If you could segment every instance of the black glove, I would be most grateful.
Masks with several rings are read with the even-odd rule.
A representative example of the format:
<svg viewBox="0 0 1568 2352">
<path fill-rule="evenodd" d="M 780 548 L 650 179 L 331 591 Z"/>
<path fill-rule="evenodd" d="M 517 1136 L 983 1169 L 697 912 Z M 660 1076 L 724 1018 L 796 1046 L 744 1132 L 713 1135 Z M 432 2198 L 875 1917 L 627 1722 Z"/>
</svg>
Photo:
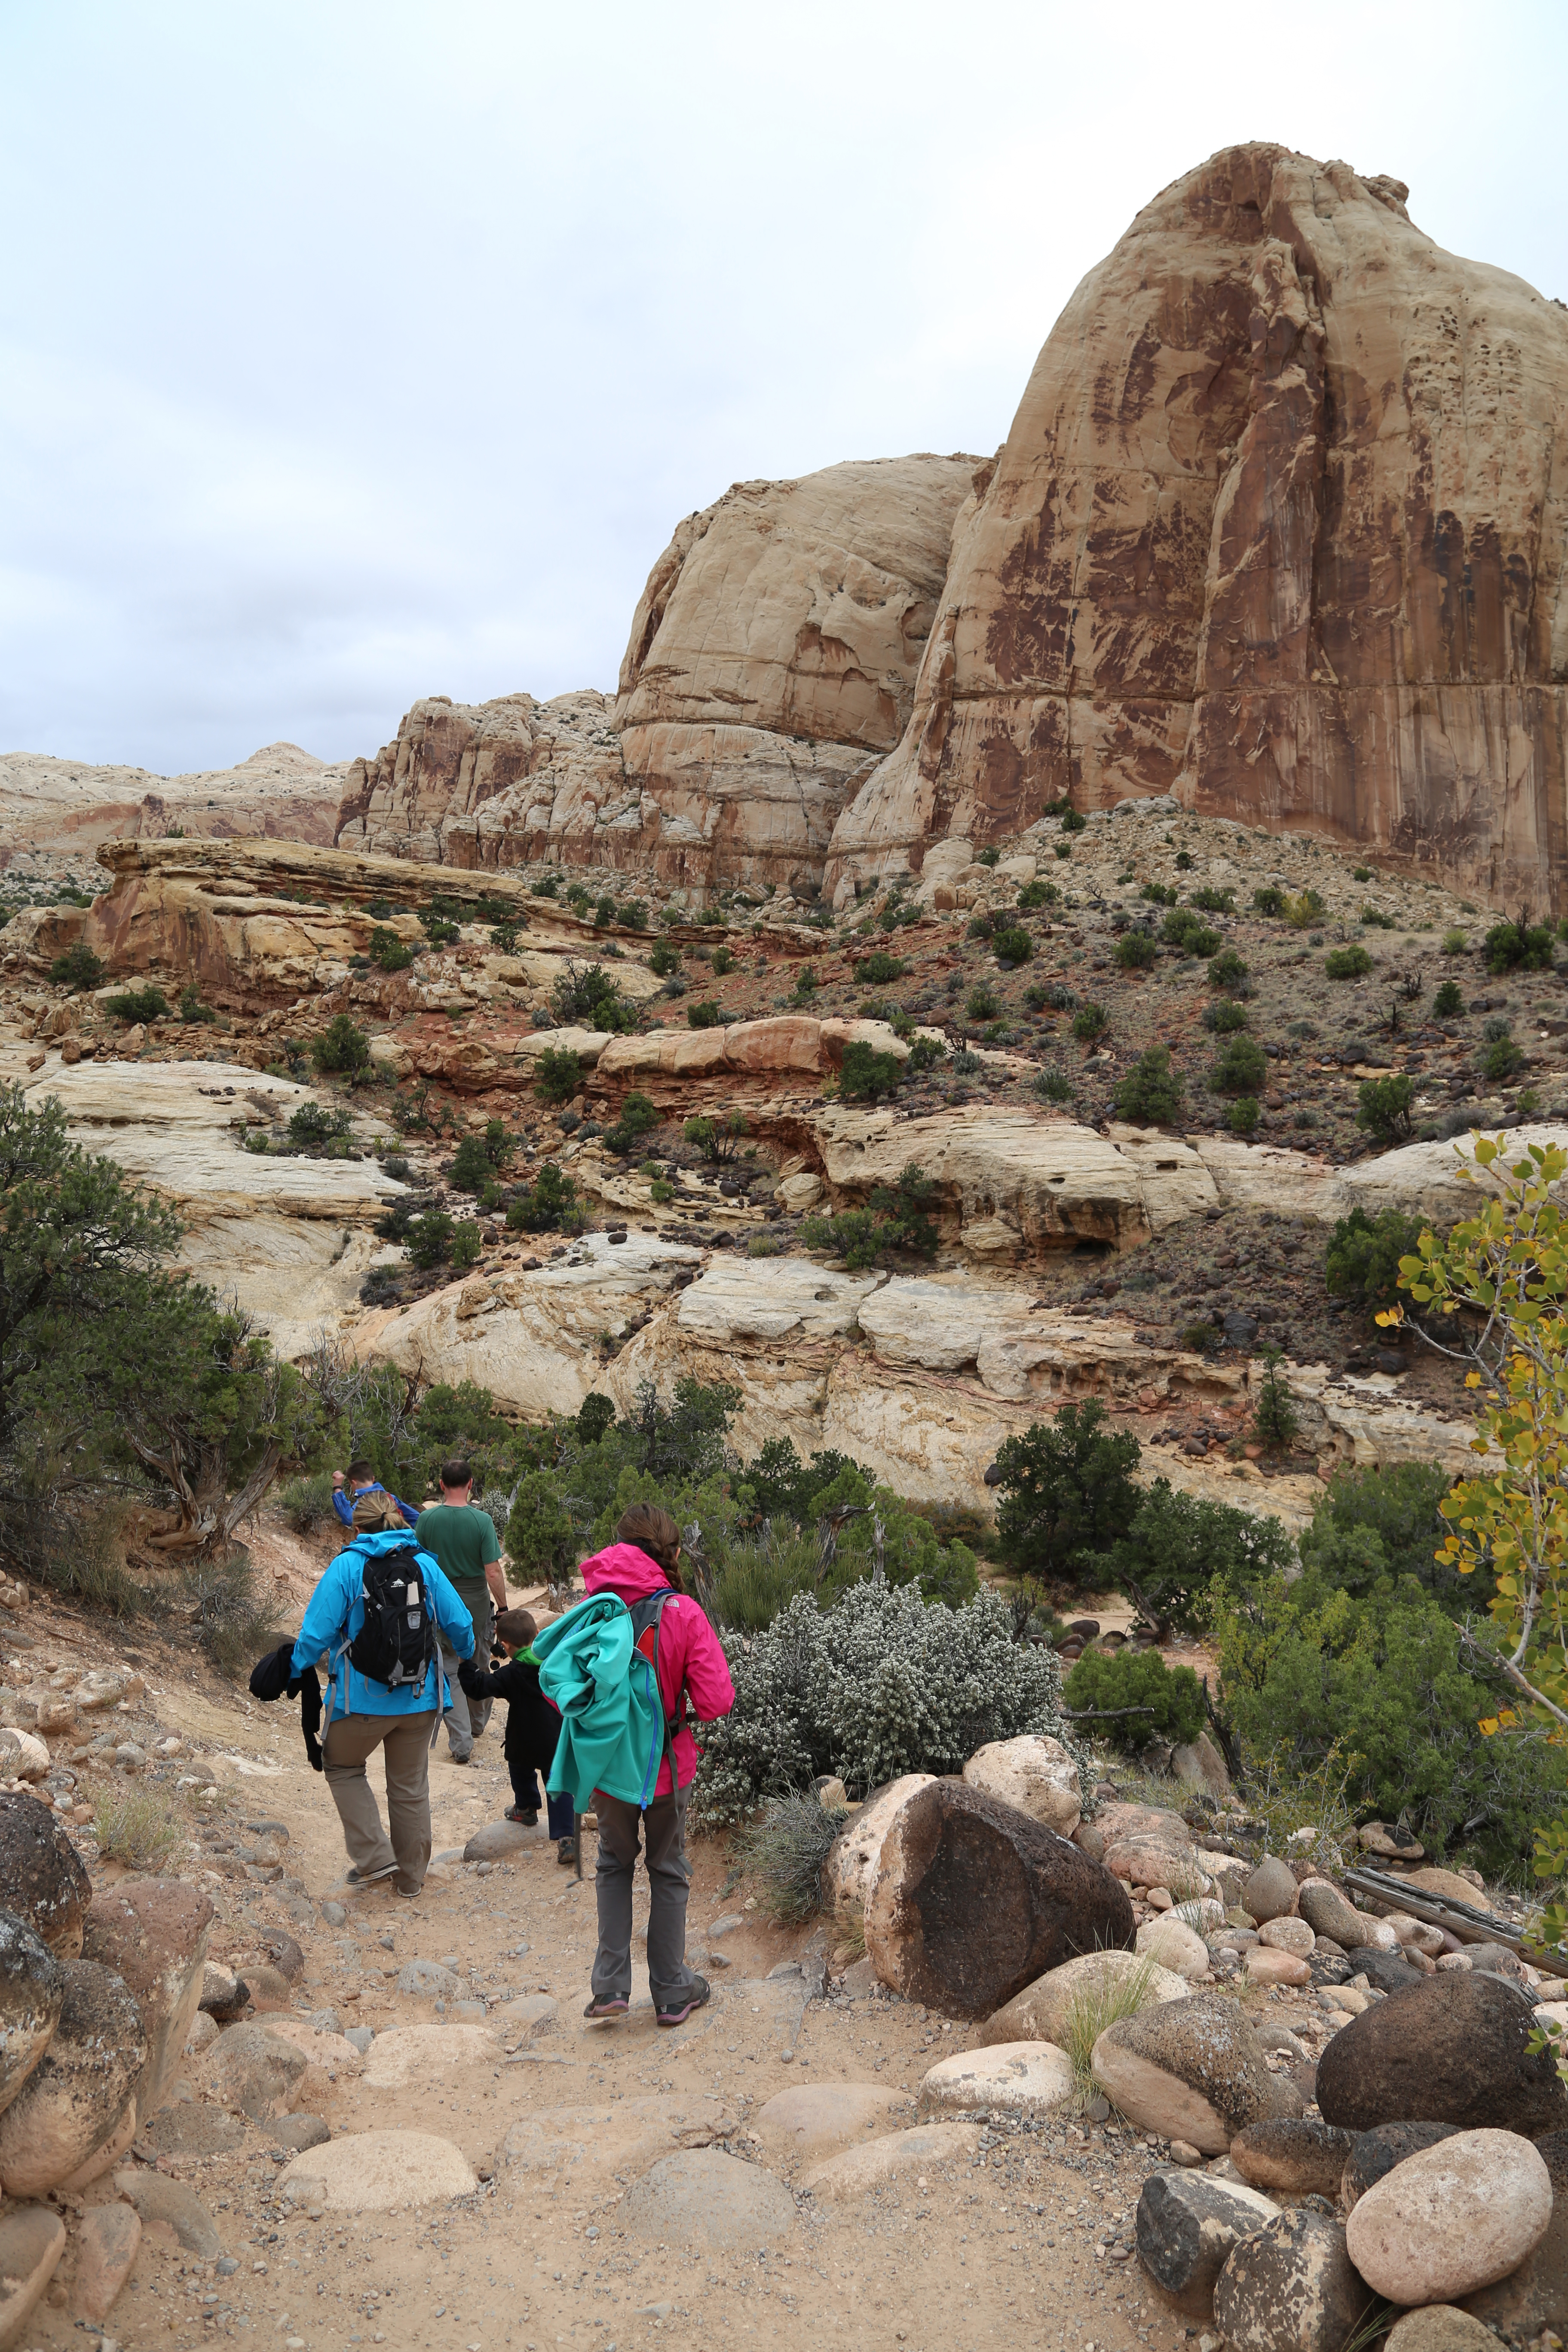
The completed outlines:
<svg viewBox="0 0 1568 2352">
<path fill-rule="evenodd" d="M 475 1684 L 479 1681 L 480 1670 L 471 1658 L 458 1662 L 458 1677 L 459 1684 L 466 1695 L 473 1696 Z"/>
</svg>

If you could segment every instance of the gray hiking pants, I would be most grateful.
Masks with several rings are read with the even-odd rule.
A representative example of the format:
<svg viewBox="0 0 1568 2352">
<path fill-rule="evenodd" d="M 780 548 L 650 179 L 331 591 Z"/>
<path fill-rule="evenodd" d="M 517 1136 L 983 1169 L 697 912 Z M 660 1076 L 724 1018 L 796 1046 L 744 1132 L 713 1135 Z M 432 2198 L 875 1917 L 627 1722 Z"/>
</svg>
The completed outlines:
<svg viewBox="0 0 1568 2352">
<path fill-rule="evenodd" d="M 469 1700 L 458 1681 L 458 1657 L 441 1645 L 440 1664 L 448 1683 L 449 1702 L 443 1717 L 453 1756 L 467 1759 L 475 1741 L 488 1726 L 493 1705 L 491 1698 Z M 488 1598 L 478 1612 L 469 1604 L 475 1634 L 473 1663 L 482 1672 L 490 1666 L 495 1613 L 494 1600 Z"/>
<path fill-rule="evenodd" d="M 590 1983 L 595 1998 L 631 1998 L 633 1884 L 640 1826 L 652 1896 L 647 1950 L 650 1987 L 656 2005 L 673 2005 L 690 1989 L 695 1978 L 685 1958 L 685 1932 L 690 1873 L 683 1847 L 688 1790 L 659 1796 L 645 1810 L 595 1790 L 595 1806 L 599 1824 L 595 1886 L 599 1940 Z"/>
</svg>

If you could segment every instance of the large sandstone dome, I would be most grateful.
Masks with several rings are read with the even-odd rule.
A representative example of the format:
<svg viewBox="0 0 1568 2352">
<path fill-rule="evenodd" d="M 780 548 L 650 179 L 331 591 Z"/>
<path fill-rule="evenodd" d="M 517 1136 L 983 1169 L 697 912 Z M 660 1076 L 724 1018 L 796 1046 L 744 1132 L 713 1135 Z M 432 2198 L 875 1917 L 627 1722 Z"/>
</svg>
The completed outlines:
<svg viewBox="0 0 1568 2352">
<path fill-rule="evenodd" d="M 947 582 L 902 741 L 837 823 L 829 873 L 920 863 L 925 845 L 953 831 L 980 838 L 1017 830 L 1063 793 L 1084 809 L 1170 790 L 1186 805 L 1272 827 L 1300 825 L 1395 854 L 1497 898 L 1556 899 L 1563 843 L 1568 501 L 1562 455 L 1568 419 L 1568 312 L 1510 275 L 1446 253 L 1409 221 L 1402 184 L 1254 143 L 1220 153 L 1160 194 L 1078 289 L 1043 348 L 987 490 L 958 526 Z"/>
</svg>

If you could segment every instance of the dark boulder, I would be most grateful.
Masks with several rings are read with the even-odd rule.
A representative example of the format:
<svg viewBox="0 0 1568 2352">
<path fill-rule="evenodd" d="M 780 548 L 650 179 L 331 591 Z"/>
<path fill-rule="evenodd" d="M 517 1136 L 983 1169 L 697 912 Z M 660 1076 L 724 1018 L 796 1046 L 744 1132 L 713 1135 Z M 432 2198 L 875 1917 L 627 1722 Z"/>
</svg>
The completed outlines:
<svg viewBox="0 0 1568 2352">
<path fill-rule="evenodd" d="M 1231 2142 L 1230 2162 L 1249 2184 L 1276 2197 L 1297 2199 L 1314 2194 L 1337 2200 L 1342 2175 L 1359 2143 L 1356 2134 L 1306 2117 L 1268 2119 L 1249 2126 Z"/>
<path fill-rule="evenodd" d="M 0 2111 L 10 2105 L 43 2057 L 58 2023 L 66 1990 L 65 1969 L 28 1921 L 0 1910 Z"/>
<path fill-rule="evenodd" d="M 1271 2199 L 1247 2187 L 1196 2172 L 1173 2170 L 1155 2172 L 1143 2185 L 1136 2213 L 1135 2242 L 1142 2265 L 1167 2298 L 1185 2315 L 1205 2321 L 1212 2318 L 1215 2285 L 1222 2267 L 1237 2242 L 1276 2217 L 1279 2209 Z"/>
<path fill-rule="evenodd" d="M 1045 1972 L 1084 1952 L 1131 1947 L 1135 1934 L 1130 1898 L 1122 1883 L 1084 1850 L 1021 1812 L 957 1779 L 942 1779 L 924 1787 L 899 1810 L 886 1835 L 866 1920 L 866 1946 L 880 1982 L 952 2018 L 987 2016 Z"/>
<path fill-rule="evenodd" d="M 1300 2206 L 1237 2243 L 1221 2272 L 1215 2293 L 1215 2321 L 1235 2352 L 1341 2352 L 1376 2300 L 1351 2263 L 1342 2224 L 1311 2208 Z"/>
<path fill-rule="evenodd" d="M 1371 1987 L 1387 1994 L 1427 1982 L 1426 1974 L 1398 1954 L 1374 1947 L 1358 1946 L 1346 1953 L 1349 1975 L 1363 1974 Z"/>
<path fill-rule="evenodd" d="M 85 1916 L 91 1898 L 90 1880 L 81 1858 L 50 1808 L 28 1794 L 0 1794 L 0 1888 L 7 1911 L 28 1921 L 41 1939 L 63 1960 L 81 1955 Z"/>
<path fill-rule="evenodd" d="M 1535 2021 L 1531 1997 L 1496 1978 L 1447 1971 L 1386 1996 L 1342 2028 L 1327 2044 L 1318 2063 L 1318 2102 L 1324 2120 L 1362 2131 L 1390 2122 L 1421 2121 L 1450 2124 L 1460 2129 L 1501 2128 L 1532 2138 L 1568 2128 L 1568 2094 L 1549 2054 L 1528 2047 Z"/>
<path fill-rule="evenodd" d="M 1364 2192 L 1407 2157 L 1456 2135 L 1458 2126 L 1429 2122 L 1398 2122 L 1381 2125 L 1353 2136 L 1353 2150 L 1346 2161 L 1340 2187 L 1346 2209 L 1351 2210 Z"/>
</svg>

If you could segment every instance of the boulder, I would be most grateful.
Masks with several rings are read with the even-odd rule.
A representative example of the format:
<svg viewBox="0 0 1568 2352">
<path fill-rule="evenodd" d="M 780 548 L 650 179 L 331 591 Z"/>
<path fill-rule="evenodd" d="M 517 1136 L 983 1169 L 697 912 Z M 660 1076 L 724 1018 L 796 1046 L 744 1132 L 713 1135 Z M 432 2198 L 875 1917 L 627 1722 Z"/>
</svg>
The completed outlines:
<svg viewBox="0 0 1568 2352">
<path fill-rule="evenodd" d="M 531 1828 L 522 1823 L 503 1820 L 486 1824 L 468 1839 L 463 1849 L 463 1860 L 468 1862 L 504 1860 L 515 1854 L 538 1848 L 549 1843 L 547 1823 L 542 1821 Z"/>
<path fill-rule="evenodd" d="M 127 2102 L 120 2122 L 108 2137 L 92 2149 L 80 2165 L 59 2184 L 60 2193 L 67 2195 L 77 2195 L 120 2161 L 135 2139 L 138 2126 L 138 2108 L 133 2092 Z"/>
<path fill-rule="evenodd" d="M 416 1958 L 405 1963 L 396 1975 L 395 1987 L 400 1993 L 424 1998 L 453 1999 L 459 1995 L 460 1980 L 456 1972 L 443 1964 Z"/>
<path fill-rule="evenodd" d="M 540 2110 L 519 2118 L 508 2131 L 501 2157 L 509 2179 L 530 2189 L 547 2177 L 610 2187 L 617 2176 L 639 2173 L 661 2157 L 679 2149 L 704 2147 L 738 2128 L 734 2111 L 715 2096 L 687 2095 L 677 2103 L 664 2093 L 594 2105 Z"/>
<path fill-rule="evenodd" d="M 5 1888 L 6 1911 L 26 1921 L 60 1959 L 75 1958 L 82 1953 L 84 1916 L 91 1898 L 90 1880 L 80 1857 L 51 1809 L 28 1793 L 0 1793 L 0 1888 Z"/>
<path fill-rule="evenodd" d="M 251 2003 L 249 1984 L 232 1970 L 215 1964 L 209 1958 L 204 1966 L 198 2006 L 199 2011 L 213 2018 L 220 2027 L 238 2021 Z"/>
<path fill-rule="evenodd" d="M 1545 2164 L 1531 2142 L 1511 2132 L 1485 2128 L 1462 2132 L 1407 2158 L 1362 2194 L 1349 2215 L 1346 2234 L 1351 2260 L 1373 2291 L 1400 2305 L 1450 2302 L 1506 2278 L 1542 2242 L 1552 2216 L 1552 2180 Z"/>
<path fill-rule="evenodd" d="M 934 1775 L 909 1773 L 877 1790 L 831 1846 L 823 1869 L 824 1899 L 834 1915 L 842 1916 L 857 1909 L 863 1913 L 868 1904 L 885 1836 L 895 1815 L 910 1798 L 932 1783 Z"/>
<path fill-rule="evenodd" d="M 312 2114 L 295 2114 L 278 2118 L 265 2128 L 275 2146 L 298 2153 L 327 2144 L 332 2137 L 329 2125 L 321 2117 Z"/>
<path fill-rule="evenodd" d="M 1348 2212 L 1363 2193 L 1409 2156 L 1455 2136 L 1458 2126 L 1423 2122 L 1401 2122 L 1376 2126 L 1352 2136 L 1354 2148 L 1346 2161 L 1339 2189 Z"/>
<path fill-rule="evenodd" d="M 1230 1781 L 1228 1769 L 1219 1750 L 1206 1732 L 1201 1731 L 1194 1742 L 1176 1746 L 1172 1751 L 1171 1769 L 1173 1777 L 1185 1787 L 1205 1790 L 1222 1800 L 1230 1793 Z"/>
<path fill-rule="evenodd" d="M 1208 1973 L 1210 1963 L 1208 1949 L 1202 1935 L 1192 1926 L 1170 1913 L 1142 1923 L 1136 1933 L 1135 1952 L 1163 1970 L 1192 1981 Z"/>
<path fill-rule="evenodd" d="M 174 2100 L 147 2123 L 139 2137 L 140 2152 L 151 2151 L 153 2157 L 188 2156 L 203 2159 L 233 2153 L 245 2144 L 245 2122 L 207 2101 Z"/>
<path fill-rule="evenodd" d="M 299 2202 L 319 2203 L 329 2211 L 353 2212 L 446 2204 L 474 2192 L 479 2181 L 462 2153 L 450 2140 L 419 2130 L 372 2129 L 308 2149 L 284 2168 L 279 2179 Z"/>
<path fill-rule="evenodd" d="M 1552 2188 L 1552 2217 L 1546 2232 L 1509 2276 L 1465 2295 L 1465 2312 L 1513 2344 L 1532 2343 L 1547 2331 L 1568 2339 L 1568 2134 L 1554 2134 L 1535 2142 L 1536 2152 L 1545 2165 Z"/>
<path fill-rule="evenodd" d="M 1363 1825 L 1359 1832 L 1359 1843 L 1363 1851 L 1381 1860 L 1396 1860 L 1418 1865 L 1425 1860 L 1425 1849 L 1412 1832 L 1402 1826 L 1373 1822 Z"/>
<path fill-rule="evenodd" d="M 1388 1915 L 1386 1924 L 1393 1928 L 1402 1950 L 1416 1950 L 1433 1958 L 1446 1949 L 1444 1934 L 1441 1929 L 1423 1922 L 1407 1914 L 1395 1912 Z"/>
<path fill-rule="evenodd" d="M 814 2163 L 886 2132 L 891 2119 L 909 2107 L 908 2094 L 881 2084 L 824 2083 L 795 2085 L 768 2100 L 757 2114 L 752 2128 L 769 2158 Z"/>
<path fill-rule="evenodd" d="M 125 2202 L 117 2202 L 94 2208 L 83 2216 L 78 2234 L 77 2263 L 71 2287 L 70 2308 L 74 2319 L 100 2326 L 106 2318 L 131 2270 L 140 2246 L 142 2226 L 139 2215 Z"/>
<path fill-rule="evenodd" d="M 1150 1959 L 1120 1950 L 1084 1954 L 1050 1969 L 998 2010 L 978 2029 L 977 2046 L 1031 2041 L 1063 2044 L 1075 2011 L 1091 2015 L 1095 2005 L 1125 1996 L 1124 1988 L 1137 1988 L 1139 2008 L 1187 1998 L 1189 1990 L 1186 1979 Z"/>
<path fill-rule="evenodd" d="M 35 1782 L 46 1778 L 50 1769 L 51 1759 L 47 1743 L 34 1733 L 24 1728 L 7 1726 L 0 1728 L 0 1778 L 16 1779 Z"/>
<path fill-rule="evenodd" d="M 1237 2243 L 1226 2259 L 1215 2290 L 1215 2325 L 1235 2352 L 1340 2352 L 1372 2306 L 1373 2296 L 1352 2265 L 1342 2225 L 1312 2208 L 1291 2209 Z"/>
<path fill-rule="evenodd" d="M 1078 1763 L 1062 1742 L 1045 1735 L 1024 1735 L 983 1745 L 965 1763 L 962 1776 L 966 1782 L 1047 1826 L 1064 1838 L 1071 1838 L 1081 1819 L 1081 1795 Z"/>
<path fill-rule="evenodd" d="M 1235 2000 L 1216 1993 L 1199 1993 L 1184 2001 L 1159 2005 L 1110 2025 L 1095 2042 L 1090 2067 L 1098 2089 L 1131 2121 L 1167 2138 L 1184 2138 L 1210 2156 L 1226 2153 L 1231 2140 L 1256 2121 L 1300 2115 L 1303 2102 L 1294 2086 L 1269 2073 L 1262 2045 Z"/>
<path fill-rule="evenodd" d="M 836 2201 L 849 2201 L 913 2177 L 917 2182 L 941 2166 L 973 2157 L 983 2138 L 983 2126 L 973 2123 L 935 2121 L 879 2137 L 819 2162 L 805 2174 L 799 2186 L 815 2196 Z"/>
<path fill-rule="evenodd" d="M 84 1920 L 82 1955 L 121 1976 L 138 2003 L 146 2043 L 146 2059 L 132 2087 L 141 2116 L 152 2116 L 166 2098 L 198 2010 L 214 1915 L 213 1904 L 195 1887 L 174 1879 L 147 1879 L 123 1883 L 93 1896 Z"/>
<path fill-rule="evenodd" d="M 1264 1923 L 1258 1932 L 1259 1946 L 1282 1951 L 1303 1960 L 1310 1957 L 1316 1946 L 1316 1937 L 1310 1924 L 1305 1919 L 1287 1916 Z"/>
<path fill-rule="evenodd" d="M 710 2147 L 674 2153 L 659 2158 L 625 2194 L 617 2219 L 629 2235 L 677 2248 L 698 2244 L 715 2252 L 755 2253 L 760 2247 L 782 2244 L 793 2237 L 796 2225 L 795 2202 L 785 2186 L 762 2168 Z"/>
<path fill-rule="evenodd" d="M 1279 2216 L 1279 2206 L 1254 2188 L 1199 2172 L 1175 2169 L 1156 2171 L 1143 2183 L 1136 2212 L 1135 2243 L 1143 2268 L 1178 2311 L 1205 2323 L 1212 2318 L 1215 2289 L 1221 2269 L 1237 2243 Z"/>
<path fill-rule="evenodd" d="M 1310 2118 L 1276 2118 L 1251 2125 L 1230 2143 L 1230 2161 L 1249 2184 L 1291 2200 L 1316 2195 L 1336 2201 L 1344 2170 L 1358 2145 L 1358 2135 Z"/>
<path fill-rule="evenodd" d="M 240 2113 L 258 2124 L 268 2122 L 295 2106 L 308 2065 L 304 2051 L 268 2025 L 246 2021 L 225 2030 L 205 2062 L 205 2084 L 208 2095 L 231 2111 Z"/>
<path fill-rule="evenodd" d="M 1470 1969 L 1500 1976 L 1523 1988 L 1531 1984 L 1520 1957 L 1509 1947 L 1493 1942 L 1466 1945 L 1464 1954 Z"/>
<path fill-rule="evenodd" d="M 922 2108 L 951 2111 L 986 2110 L 1037 2116 L 1063 2105 L 1074 2096 L 1075 2084 L 1071 2060 L 1053 2043 L 1030 2041 L 994 2044 L 940 2061 L 925 2073 L 918 2091 Z"/>
<path fill-rule="evenodd" d="M 1351 1975 L 1364 1975 L 1370 1986 L 1378 1990 L 1389 1993 L 1419 1986 L 1425 1981 L 1425 1972 L 1407 1960 L 1396 1950 L 1392 1951 L 1370 1945 L 1350 1949 L 1345 1956 L 1347 1968 Z"/>
<path fill-rule="evenodd" d="M 363 2084 L 368 2090 L 405 2090 L 417 2082 L 437 2082 L 456 2069 L 479 2063 L 494 2066 L 501 2055 L 501 2045 L 496 2034 L 477 2023 L 450 2022 L 391 2029 L 377 2035 L 364 2066 Z"/>
<path fill-rule="evenodd" d="M 1411 2120 L 1447 2123 L 1467 2130 L 1498 2127 L 1534 2137 L 1568 2128 L 1568 2094 L 1549 2054 L 1530 2051 L 1533 2004 L 1525 1993 L 1489 1975 L 1439 1974 L 1389 1995 L 1336 2033 L 1322 2053 L 1318 2070 L 1318 2103 L 1325 2120 L 1363 2131 L 1381 2123 Z"/>
<path fill-rule="evenodd" d="M 42 2205 L 30 2204 L 0 2217 L 0 2352 L 6 2352 L 47 2289 L 67 2244 L 66 2228 L 59 2216 Z"/>
<path fill-rule="evenodd" d="M 268 2015 L 266 2031 L 293 2044 L 305 2059 L 305 2070 L 294 2090 L 291 2109 L 316 2108 L 331 2103 L 339 2094 L 339 2084 L 351 2084 L 362 2077 L 364 2063 L 363 2054 L 344 2033 L 319 2027 L 309 2019 L 279 2013 Z"/>
<path fill-rule="evenodd" d="M 224 2246 L 209 2213 L 191 2189 L 156 2171 L 139 2168 L 117 2171 L 112 2181 L 116 2193 L 134 2209 L 144 2227 L 161 2221 L 173 2231 L 181 2246 L 205 2263 L 220 2259 Z"/>
<path fill-rule="evenodd" d="M 1260 1926 L 1295 1912 L 1298 1899 L 1298 1883 L 1289 1864 L 1274 1856 L 1266 1856 L 1246 1879 L 1242 1892 L 1242 1907 Z"/>
<path fill-rule="evenodd" d="M 1313 1878 L 1301 1883 L 1298 1895 L 1299 1915 L 1318 1936 L 1329 1937 L 1346 1951 L 1366 1942 L 1365 1929 L 1368 1923 L 1364 1916 L 1357 1912 L 1339 1889 L 1327 1880 Z"/>
<path fill-rule="evenodd" d="M 59 2020 L 66 1990 L 65 1968 L 29 1923 L 7 1911 L 0 1911 L 0 2114 L 14 2101 L 42 2058 Z"/>
<path fill-rule="evenodd" d="M 1311 1972 L 1308 1962 L 1288 1951 L 1268 1947 L 1260 1943 L 1247 1951 L 1244 1957 L 1245 1972 L 1253 1981 L 1265 1985 L 1303 1986 L 1311 1983 Z"/>
<path fill-rule="evenodd" d="M 1451 2305 L 1438 2304 L 1407 2311 L 1394 2325 L 1384 2340 L 1384 2352 L 1497 2352 L 1498 2336 L 1478 2317 Z"/>
<path fill-rule="evenodd" d="M 951 2017 L 986 2016 L 1047 1969 L 1084 1950 L 1127 1947 L 1132 1940 L 1132 1913 L 1125 1890 L 1104 1866 L 1052 1831 L 960 1780 L 942 1780 L 920 1790 L 896 1813 L 885 1838 L 866 1923 L 866 1947 L 882 1983 Z"/>
<path fill-rule="evenodd" d="M 1466 1903 L 1473 1907 L 1487 1907 L 1484 1888 L 1455 1873 L 1436 1865 L 1427 1864 L 1402 1874 L 1402 1883 L 1415 1892 L 1423 1892 L 1441 1901 Z"/>
<path fill-rule="evenodd" d="M 21 2091 L 0 2115 L 0 2182 L 8 2197 L 40 2195 L 70 2177 L 121 2125 L 146 2053 L 137 2003 L 120 1977 L 89 1960 L 64 1962 L 64 1997 L 53 2037 Z"/>
</svg>

